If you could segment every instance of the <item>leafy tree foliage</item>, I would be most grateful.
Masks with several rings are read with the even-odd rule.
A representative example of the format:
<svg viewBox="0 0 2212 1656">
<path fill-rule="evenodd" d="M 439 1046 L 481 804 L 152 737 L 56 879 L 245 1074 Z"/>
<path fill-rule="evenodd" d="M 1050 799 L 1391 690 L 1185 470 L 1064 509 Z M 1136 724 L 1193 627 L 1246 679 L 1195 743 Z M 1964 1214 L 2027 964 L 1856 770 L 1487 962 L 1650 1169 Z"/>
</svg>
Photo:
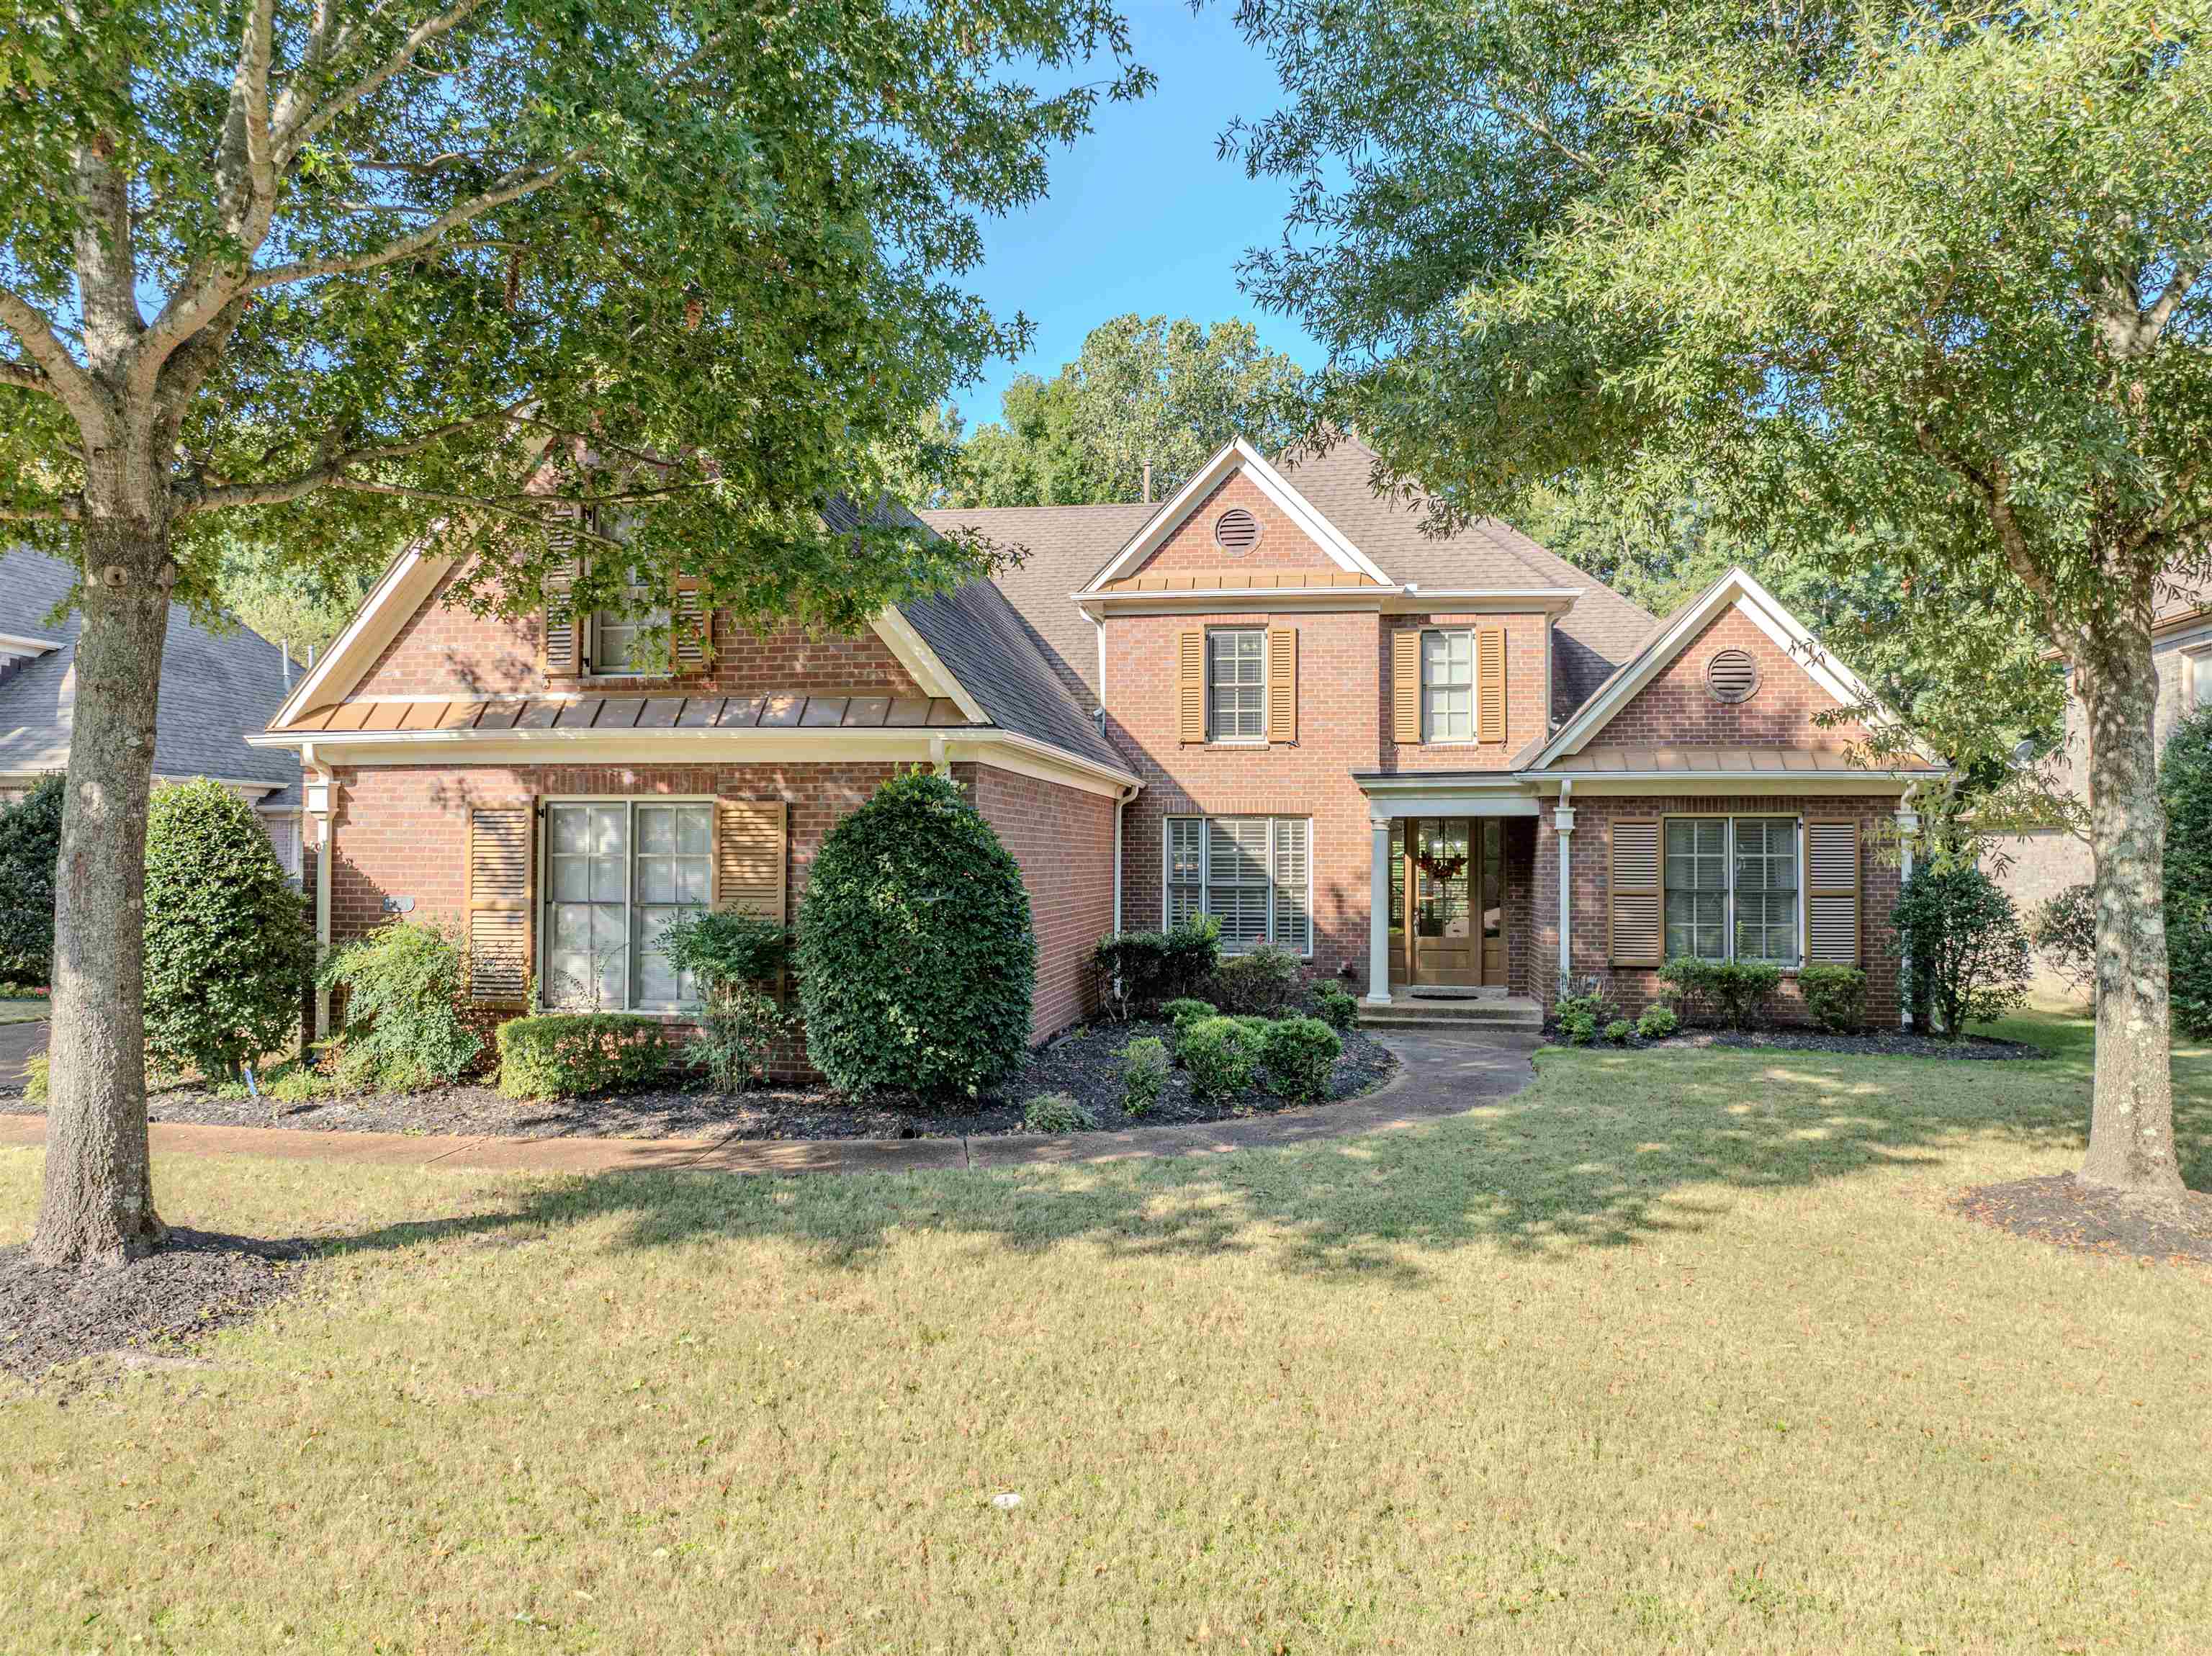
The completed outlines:
<svg viewBox="0 0 2212 1656">
<path fill-rule="evenodd" d="M 1296 313 L 1333 351 L 1316 397 L 1323 415 L 1356 422 L 1391 470 L 1441 493 L 1445 515 L 1505 512 L 1569 476 L 1652 503 L 1692 499 L 1734 531 L 1848 573 L 1874 536 L 1952 600 L 2027 615 L 2069 667 L 2089 717 L 2090 834 L 2100 887 L 2098 1069 L 2085 1179 L 2135 1191 L 2176 1190 L 2149 619 L 2165 572 L 2203 575 L 2212 561 L 2212 390 L 2211 179 L 2212 69 L 2203 45 L 2212 4 L 2142 0 L 1934 8 L 1905 0 L 1840 0 L 1778 9 L 1744 0 L 1560 8 L 1534 0 L 1354 0 L 1326 9 L 1241 0 L 1238 17 L 1280 70 L 1287 106 L 1229 136 L 1249 167 L 1299 185 L 1285 243 L 1247 258 L 1248 286 L 1262 305 Z M 1960 627 L 1958 670 L 2013 671 L 2008 628 Z"/>
<path fill-rule="evenodd" d="M 0 809 L 0 977 L 44 983 L 50 974 L 53 944 L 54 886 L 64 800 L 63 777 L 53 773 L 40 779 L 21 800 Z"/>
<path fill-rule="evenodd" d="M 1950 1041 L 1961 1039 L 1969 1022 L 1987 1022 L 2005 1016 L 2025 1000 L 2031 969 L 2028 942 L 2009 896 L 1978 867 L 1963 862 L 1921 867 L 1905 883 L 1892 917 L 1911 974 L 1914 1003 L 1933 1011 L 1936 1032 Z"/>
<path fill-rule="evenodd" d="M 1288 356 L 1263 348 L 1251 324 L 1232 318 L 1208 328 L 1190 319 L 1126 315 L 1108 320 L 1088 334 L 1080 355 L 1049 379 L 1019 375 L 1002 395 L 1002 420 L 979 428 L 968 440 L 945 504 L 984 507 L 1141 500 L 1147 462 L 1152 465 L 1152 499 L 1163 499 L 1228 440 L 1241 434 L 1266 452 L 1281 449 L 1302 433 L 1304 373 Z"/>
<path fill-rule="evenodd" d="M 2166 926 L 2172 961 L 2172 994 L 2175 1017 L 2185 1031 L 2200 1039 L 2212 1036 L 2212 708 L 2200 709 L 2175 726 L 2163 753 L 2160 783 L 2166 818 Z"/>
</svg>

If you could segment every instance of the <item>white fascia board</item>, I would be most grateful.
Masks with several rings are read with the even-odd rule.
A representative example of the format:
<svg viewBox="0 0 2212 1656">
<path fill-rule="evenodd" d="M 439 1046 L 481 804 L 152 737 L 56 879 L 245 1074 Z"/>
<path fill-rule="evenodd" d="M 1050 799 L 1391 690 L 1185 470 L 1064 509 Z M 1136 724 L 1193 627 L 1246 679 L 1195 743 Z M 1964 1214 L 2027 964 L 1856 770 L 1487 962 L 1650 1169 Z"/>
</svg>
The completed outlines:
<svg viewBox="0 0 2212 1656">
<path fill-rule="evenodd" d="M 928 696 L 953 701 L 966 718 L 978 725 L 990 722 L 981 706 L 958 682 L 908 619 L 894 604 L 886 606 L 873 620 L 872 628 Z"/>
<path fill-rule="evenodd" d="M 1101 615 L 1131 616 L 1269 610 L 1330 610 L 1372 613 L 1381 610 L 1384 590 L 1368 586 L 1164 590 L 1103 593 L 1088 592 L 1073 595 L 1073 601 L 1085 614 L 1098 618 Z"/>
<path fill-rule="evenodd" d="M 393 561 L 343 632 L 286 699 L 270 721 L 272 728 L 291 723 L 305 711 L 343 699 L 454 561 L 429 554 L 426 549 L 445 525 L 441 519 Z"/>
<path fill-rule="evenodd" d="M 1540 814 L 1540 803 L 1534 796 L 1493 792 L 1458 792 L 1447 790 L 1433 790 L 1426 792 L 1368 793 L 1370 816 L 1400 817 L 1435 816 L 1463 816 L 1475 818 L 1537 817 Z"/>
<path fill-rule="evenodd" d="M 1395 587 L 1390 578 L 1361 552 L 1241 435 L 1229 441 L 1153 515 L 1084 590 L 1084 596 L 1096 595 L 1096 589 L 1149 558 L 1206 496 L 1232 472 L 1242 469 L 1267 497 L 1317 544 L 1342 569 L 1364 574 L 1384 587 Z"/>
<path fill-rule="evenodd" d="M 30 636 L 0 634 L 0 655 L 14 658 L 27 658 L 44 654 L 59 647 L 59 642 Z"/>
<path fill-rule="evenodd" d="M 1803 772 L 1678 771 L 1578 773 L 1562 771 L 1522 773 L 1531 784 L 1555 793 L 1561 783 L 1572 783 L 1575 798 L 1594 796 L 1696 794 L 1699 796 L 1837 796 L 1895 792 L 1940 779 L 1942 772 L 1869 769 L 1863 772 Z"/>
</svg>

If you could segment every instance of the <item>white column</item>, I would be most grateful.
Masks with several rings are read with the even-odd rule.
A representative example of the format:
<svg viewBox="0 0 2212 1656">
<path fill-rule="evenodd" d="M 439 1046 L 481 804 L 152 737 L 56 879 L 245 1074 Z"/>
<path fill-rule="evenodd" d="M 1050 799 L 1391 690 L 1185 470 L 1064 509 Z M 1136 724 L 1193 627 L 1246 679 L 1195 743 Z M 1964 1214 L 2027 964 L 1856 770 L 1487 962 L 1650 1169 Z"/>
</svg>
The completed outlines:
<svg viewBox="0 0 2212 1656">
<path fill-rule="evenodd" d="M 1913 876 L 1915 844 L 1920 826 L 1920 817 L 1917 810 L 1899 809 L 1894 815 L 1901 855 L 1901 881 L 1909 882 Z M 1911 999 L 1907 986 L 1911 964 L 1908 955 L 1900 954 L 1899 983 L 1900 1004 L 1900 1026 L 1910 1030 L 1913 1022 Z"/>
<path fill-rule="evenodd" d="M 1572 972 L 1571 843 L 1576 819 L 1575 809 L 1564 804 L 1555 807 L 1553 823 L 1558 835 L 1559 868 L 1559 923 L 1558 963 L 1560 992 L 1566 993 Z"/>
<path fill-rule="evenodd" d="M 313 823 L 316 830 L 317 867 L 315 881 L 313 914 L 318 971 L 330 952 L 331 939 L 331 888 L 335 847 L 334 825 L 338 786 L 327 771 L 307 767 L 315 763 L 311 746 L 305 751 L 303 771 L 302 850 L 304 853 L 307 825 Z M 317 1040 L 327 1039 L 330 1032 L 331 992 L 318 982 L 314 998 L 314 1034 Z"/>
<path fill-rule="evenodd" d="M 1389 986 L 1389 929 L 1391 871 L 1389 849 L 1392 822 L 1386 816 L 1371 816 L 1372 842 L 1370 904 L 1370 990 L 1365 1001 L 1373 1006 L 1392 1004 Z"/>
</svg>

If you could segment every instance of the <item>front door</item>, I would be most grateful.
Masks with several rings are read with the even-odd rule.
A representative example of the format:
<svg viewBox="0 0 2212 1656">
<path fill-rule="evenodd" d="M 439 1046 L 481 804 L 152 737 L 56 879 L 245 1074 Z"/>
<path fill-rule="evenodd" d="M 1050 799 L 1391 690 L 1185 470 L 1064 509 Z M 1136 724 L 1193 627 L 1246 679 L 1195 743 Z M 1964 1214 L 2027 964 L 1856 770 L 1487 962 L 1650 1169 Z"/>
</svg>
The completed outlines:
<svg viewBox="0 0 2212 1656">
<path fill-rule="evenodd" d="M 1463 986 L 1504 985 L 1507 977 L 1502 919 L 1502 822 L 1497 819 L 1414 819 L 1407 824 L 1403 877 L 1412 901 L 1407 904 L 1410 981 L 1416 985 Z"/>
</svg>

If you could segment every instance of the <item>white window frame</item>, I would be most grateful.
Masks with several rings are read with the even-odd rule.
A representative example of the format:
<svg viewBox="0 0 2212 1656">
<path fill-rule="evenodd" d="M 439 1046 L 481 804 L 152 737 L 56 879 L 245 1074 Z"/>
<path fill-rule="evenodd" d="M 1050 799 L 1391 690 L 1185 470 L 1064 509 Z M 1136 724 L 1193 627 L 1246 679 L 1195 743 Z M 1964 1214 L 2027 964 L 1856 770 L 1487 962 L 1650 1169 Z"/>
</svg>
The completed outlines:
<svg viewBox="0 0 2212 1656">
<path fill-rule="evenodd" d="M 1668 825 L 1678 821 L 1717 821 L 1724 822 L 1723 864 L 1727 877 L 1723 918 L 1723 951 L 1720 961 L 1736 961 L 1736 907 L 1738 852 L 1736 825 L 1739 821 L 1788 821 L 1794 826 L 1797 886 L 1793 910 L 1796 931 L 1795 961 L 1780 967 L 1786 974 L 1794 974 L 1805 965 L 1807 888 L 1805 821 L 1802 813 L 1745 811 L 1734 813 L 1708 812 L 1671 812 L 1662 815 L 1660 853 L 1662 883 L 1667 858 L 1667 832 Z M 1664 950 L 1668 923 L 1662 900 L 1661 918 L 1662 960 L 1678 958 Z M 1753 963 L 1781 964 L 1762 960 Z"/>
<path fill-rule="evenodd" d="M 1205 632 L 1204 685 L 1206 740 L 1209 745 L 1237 747 L 1267 747 L 1269 679 L 1267 628 L 1264 624 L 1210 626 Z M 1259 639 L 1259 731 L 1254 735 L 1221 735 L 1216 733 L 1213 641 L 1217 637 L 1233 635 L 1251 635 Z"/>
<path fill-rule="evenodd" d="M 1201 825 L 1197 913 L 1208 913 L 1207 895 L 1211 889 L 1211 825 L 1217 821 L 1262 820 L 1269 824 L 1267 854 L 1269 883 L 1267 942 L 1277 943 L 1278 889 L 1273 875 L 1279 857 L 1276 836 L 1279 824 L 1289 822 L 1304 824 L 1307 867 L 1304 905 L 1306 936 L 1303 948 L 1293 951 L 1302 959 L 1312 960 L 1317 943 L 1317 924 L 1314 904 L 1316 859 L 1314 818 L 1285 814 L 1248 812 L 1202 816 L 1182 814 L 1162 819 L 1162 930 L 1171 929 L 1174 887 L 1172 860 L 1173 824 L 1191 822 Z M 1224 943 L 1224 954 L 1249 952 Z"/>
<path fill-rule="evenodd" d="M 719 895 L 714 795 L 601 795 L 544 796 L 538 798 L 535 828 L 537 890 L 535 968 L 537 974 L 536 998 L 541 1008 L 553 1011 L 567 1010 L 546 999 L 553 941 L 550 917 L 554 904 L 550 829 L 553 808 L 562 806 L 624 806 L 627 816 L 623 874 L 624 956 L 623 1005 L 598 1009 L 681 1021 L 697 1012 L 699 1001 L 639 1006 L 632 1001 L 635 962 L 629 957 L 634 919 L 637 849 L 636 816 L 639 806 L 703 806 L 708 808 L 708 890 L 707 909 L 712 910 Z"/>
<path fill-rule="evenodd" d="M 598 659 L 602 616 L 617 612 L 597 608 L 582 614 L 580 640 L 584 678 L 643 679 L 666 679 L 673 676 L 672 665 L 655 672 L 625 667 L 618 669 L 601 667 Z M 640 621 L 620 623 L 634 629 L 656 625 L 672 626 L 673 608 L 666 603 L 646 608 Z M 627 583 L 623 590 L 626 599 L 650 597 L 653 589 L 645 585 Z"/>
<path fill-rule="evenodd" d="M 1418 648 L 1419 713 L 1423 745 L 1479 745 L 1477 695 L 1479 672 L 1477 664 L 1475 629 L 1469 628 L 1422 628 Z M 1467 735 L 1446 737 L 1437 734 L 1431 716 L 1430 695 L 1431 688 L 1456 688 L 1456 686 L 1432 685 L 1429 672 L 1428 640 L 1432 637 L 1465 640 L 1468 657 L 1467 707 Z"/>
<path fill-rule="evenodd" d="M 2212 707 L 2212 641 L 2185 648 L 2182 653 L 2185 679 L 2183 712 L 2189 713 Z"/>
</svg>

